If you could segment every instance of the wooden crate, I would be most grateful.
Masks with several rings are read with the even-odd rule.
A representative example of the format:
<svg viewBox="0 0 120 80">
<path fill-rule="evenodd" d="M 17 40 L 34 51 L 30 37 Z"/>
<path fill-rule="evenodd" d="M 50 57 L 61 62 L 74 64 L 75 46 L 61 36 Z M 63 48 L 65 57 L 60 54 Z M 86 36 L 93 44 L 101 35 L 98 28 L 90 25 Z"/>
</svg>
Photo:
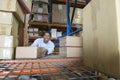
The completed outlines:
<svg viewBox="0 0 120 80">
<path fill-rule="evenodd" d="M 90 67 L 106 74 L 110 76 L 116 77 L 120 78 L 120 54 L 119 50 L 120 40 L 120 21 L 120 1 L 118 0 L 109 0 L 109 4 L 108 5 L 108 1 L 102 0 L 93 0 L 84 8 L 83 13 L 83 28 L 84 26 L 83 32 L 83 36 L 84 60 L 84 64 Z"/>
</svg>

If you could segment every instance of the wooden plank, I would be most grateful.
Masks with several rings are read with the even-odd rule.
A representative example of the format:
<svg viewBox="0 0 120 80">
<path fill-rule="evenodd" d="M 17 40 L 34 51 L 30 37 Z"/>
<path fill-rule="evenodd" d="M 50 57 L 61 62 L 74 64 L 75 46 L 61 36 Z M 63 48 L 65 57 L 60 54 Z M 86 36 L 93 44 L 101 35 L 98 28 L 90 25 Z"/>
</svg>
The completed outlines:
<svg viewBox="0 0 120 80">
<path fill-rule="evenodd" d="M 80 8 L 84 8 L 86 4 L 87 3 L 78 1 L 76 5 L 76 6 Z M 66 4 L 66 0 L 53 0 L 53 3 L 62 4 Z M 74 2 L 75 1 L 70 1 L 71 6 L 73 6 Z"/>
<path fill-rule="evenodd" d="M 120 31 L 119 26 L 120 16 L 119 12 L 120 6 L 119 8 L 118 2 L 120 5 L 120 1 L 118 0 L 109 0 L 109 4 L 108 5 L 108 1 L 102 0 L 93 0 L 88 4 L 89 5 L 85 7 L 83 11 L 83 25 L 84 29 L 83 34 L 84 38 L 83 36 L 84 56 L 84 64 L 108 75 L 111 76 L 115 77 L 120 78 L 120 64 L 119 57 L 120 59 L 119 46 L 119 34 L 120 36 L 119 29 Z"/>
</svg>

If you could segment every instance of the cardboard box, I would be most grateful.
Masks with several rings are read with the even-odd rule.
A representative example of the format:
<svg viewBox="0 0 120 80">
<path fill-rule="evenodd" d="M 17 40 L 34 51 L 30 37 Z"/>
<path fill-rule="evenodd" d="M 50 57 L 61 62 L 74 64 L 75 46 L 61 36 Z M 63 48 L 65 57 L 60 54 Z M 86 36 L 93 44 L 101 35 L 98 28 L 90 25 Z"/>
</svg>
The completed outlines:
<svg viewBox="0 0 120 80">
<path fill-rule="evenodd" d="M 12 30 L 11 32 L 12 26 L 12 25 L 0 24 L 0 35 L 11 35 L 11 34 Z"/>
<path fill-rule="evenodd" d="M 104 0 L 92 0 L 83 10 L 83 39 L 84 57 L 84 65 L 85 65 L 99 71 L 100 72 L 104 73 L 108 76 L 112 76 L 116 78 L 120 78 L 120 4 L 120 0 L 109 0 L 109 4 L 108 5 L 108 1 Z"/>
<path fill-rule="evenodd" d="M 77 45 L 78 47 L 81 46 L 82 47 L 83 46 L 82 37 L 71 36 L 67 36 L 59 39 L 60 41 L 59 46 L 62 46 L 60 47 L 64 46 L 68 46 L 68 47 L 72 46 L 76 47 Z"/>
<path fill-rule="evenodd" d="M 14 48 L 10 48 L 0 47 L 0 59 L 13 59 L 14 57 Z"/>
<path fill-rule="evenodd" d="M 17 47 L 18 45 L 18 38 L 16 37 L 3 35 L 0 35 L 0 47 Z"/>
<path fill-rule="evenodd" d="M 0 47 L 13 47 L 13 36 L 10 36 L 0 35 Z"/>
<path fill-rule="evenodd" d="M 53 9 L 52 14 L 52 19 L 53 23 L 66 23 L 66 5 L 58 4 L 60 5 L 56 4 L 53 4 L 54 9 L 53 7 L 52 11 Z M 82 24 L 82 9 L 76 8 L 73 21 L 73 24 Z M 70 7 L 70 19 L 72 17 L 73 7 Z M 61 17 L 61 15 L 62 15 L 62 16 Z"/>
<path fill-rule="evenodd" d="M 73 20 L 73 24 L 82 24 L 82 17 L 83 9 L 77 8 L 76 7 Z M 72 16 L 73 7 L 71 7 L 70 10 L 70 16 Z"/>
<path fill-rule="evenodd" d="M 4 12 L 0 11 L 0 24 L 12 24 L 13 20 L 13 14 L 9 12 Z"/>
<path fill-rule="evenodd" d="M 34 28 L 34 32 L 38 32 L 39 30 L 39 28 Z"/>
<path fill-rule="evenodd" d="M 13 14 L 8 12 L 1 12 L 0 10 L 0 35 L 11 35 L 18 36 L 18 29 L 19 23 Z"/>
<path fill-rule="evenodd" d="M 29 32 L 33 32 L 34 30 L 34 28 L 29 28 L 29 30 L 28 28 Z"/>
<path fill-rule="evenodd" d="M 46 22 L 48 22 L 48 15 L 44 15 L 34 14 L 33 21 Z"/>
<path fill-rule="evenodd" d="M 61 57 L 82 57 L 83 52 L 83 48 L 77 47 L 60 47 L 59 49 L 59 53 Z"/>
<path fill-rule="evenodd" d="M 62 36 L 62 32 L 57 32 L 57 37 L 61 37 Z"/>
<path fill-rule="evenodd" d="M 48 4 L 38 3 L 33 3 L 33 7 L 32 12 L 39 13 L 48 13 Z"/>
<path fill-rule="evenodd" d="M 34 37 L 39 37 L 39 34 L 38 33 L 34 33 Z"/>
<path fill-rule="evenodd" d="M 14 12 L 17 18 L 22 22 L 24 22 L 25 15 L 21 7 L 20 6 L 20 5 L 17 0 L 1 0 L 0 3 L 1 6 L 0 9 L 2 11 Z"/>
<path fill-rule="evenodd" d="M 33 33 L 29 33 L 29 36 L 32 37 L 35 35 Z"/>
<path fill-rule="evenodd" d="M 24 46 L 28 46 L 29 38 L 28 32 L 28 28 L 26 26 L 24 29 L 24 40 L 23 44 Z"/>
<path fill-rule="evenodd" d="M 16 58 L 18 59 L 22 58 L 20 59 L 25 58 L 41 58 L 43 53 L 43 48 L 37 47 L 17 47 L 16 50 Z"/>
<path fill-rule="evenodd" d="M 60 5 L 56 4 L 53 4 L 54 9 L 53 7 L 52 12 L 52 22 L 55 23 L 66 23 L 66 6 L 64 5 L 58 4 Z M 61 15 L 62 15 L 62 16 L 61 17 Z"/>
</svg>

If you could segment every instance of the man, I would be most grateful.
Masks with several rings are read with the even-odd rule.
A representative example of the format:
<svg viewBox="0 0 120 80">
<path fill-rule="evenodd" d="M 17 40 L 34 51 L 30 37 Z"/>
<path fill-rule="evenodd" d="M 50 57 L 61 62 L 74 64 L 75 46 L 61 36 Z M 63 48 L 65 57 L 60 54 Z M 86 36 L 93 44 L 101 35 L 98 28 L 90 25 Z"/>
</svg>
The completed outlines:
<svg viewBox="0 0 120 80">
<path fill-rule="evenodd" d="M 55 45 L 54 44 L 50 39 L 51 38 L 51 34 L 49 32 L 45 32 L 44 34 L 43 32 L 43 38 L 39 38 L 35 40 L 31 46 L 38 47 L 42 47 L 43 49 L 43 55 L 42 56 L 50 55 L 54 50 Z"/>
</svg>

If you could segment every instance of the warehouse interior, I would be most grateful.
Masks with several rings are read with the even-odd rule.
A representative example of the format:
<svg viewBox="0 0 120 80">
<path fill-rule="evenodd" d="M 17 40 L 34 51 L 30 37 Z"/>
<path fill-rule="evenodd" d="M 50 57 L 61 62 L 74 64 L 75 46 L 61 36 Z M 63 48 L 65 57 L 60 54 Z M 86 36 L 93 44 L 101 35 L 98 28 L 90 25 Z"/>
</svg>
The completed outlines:
<svg viewBox="0 0 120 80">
<path fill-rule="evenodd" d="M 120 22 L 120 0 L 63 0 L 0 0 L 0 58 L 0 80 L 120 80 Z"/>
</svg>

